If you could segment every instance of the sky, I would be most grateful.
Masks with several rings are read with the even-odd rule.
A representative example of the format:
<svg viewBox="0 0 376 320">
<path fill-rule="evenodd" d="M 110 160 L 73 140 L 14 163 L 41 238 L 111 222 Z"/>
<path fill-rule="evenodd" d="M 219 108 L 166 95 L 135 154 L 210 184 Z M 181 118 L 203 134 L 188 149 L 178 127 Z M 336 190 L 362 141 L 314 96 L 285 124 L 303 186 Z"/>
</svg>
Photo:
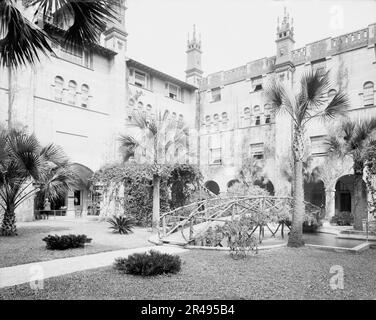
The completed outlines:
<svg viewBox="0 0 376 320">
<path fill-rule="evenodd" d="M 185 79 L 186 57 L 186 49 L 188 33 L 192 34 L 193 24 L 196 24 L 197 33 L 201 33 L 202 43 L 202 65 L 205 76 L 212 73 L 237 67 L 257 59 L 276 55 L 276 31 L 278 15 L 282 20 L 284 7 L 294 20 L 295 44 L 296 49 L 315 41 L 348 33 L 366 27 L 370 24 L 376 23 L 376 0 L 346 0 L 342 1 L 320 0 L 297 0 L 291 1 L 275 0 L 127 0 L 128 8 L 126 12 L 126 29 L 128 33 L 128 56 L 138 61 L 183 80 Z"/>
</svg>

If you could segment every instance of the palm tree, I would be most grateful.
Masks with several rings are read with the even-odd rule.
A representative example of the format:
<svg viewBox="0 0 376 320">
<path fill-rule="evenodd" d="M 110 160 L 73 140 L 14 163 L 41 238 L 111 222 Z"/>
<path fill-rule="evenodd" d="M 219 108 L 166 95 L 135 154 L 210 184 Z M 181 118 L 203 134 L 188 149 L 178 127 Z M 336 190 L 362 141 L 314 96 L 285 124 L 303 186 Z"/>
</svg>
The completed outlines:
<svg viewBox="0 0 376 320">
<path fill-rule="evenodd" d="M 45 173 L 47 168 L 50 168 L 52 165 L 59 166 L 66 163 L 66 157 L 60 148 L 52 144 L 50 144 L 45 147 L 41 147 L 34 134 L 30 135 L 24 131 L 19 129 L 13 129 L 9 131 L 4 130 L 0 132 L 0 207 L 4 210 L 4 214 L 1 229 L 1 234 L 6 236 L 15 235 L 17 234 L 15 219 L 15 209 L 24 201 L 33 195 L 38 191 L 37 181 L 41 179 Z"/>
<path fill-rule="evenodd" d="M 26 18 L 23 13 L 25 8 L 33 10 L 34 16 L 40 15 L 45 21 L 50 14 L 55 15 L 54 20 L 58 18 L 65 22 L 69 23 L 64 34 L 64 42 L 71 45 L 84 46 L 89 44 L 98 42 L 101 33 L 105 30 L 108 21 L 115 19 L 115 8 L 119 5 L 121 0 L 30 0 L 26 1 L 14 0 L 2 0 L 0 3 L 0 65 L 4 67 L 16 68 L 27 65 L 32 65 L 40 60 L 40 54 L 48 55 L 53 52 L 49 42 L 57 40 Z"/>
<path fill-rule="evenodd" d="M 274 77 L 266 89 L 265 95 L 272 105 L 275 112 L 286 112 L 291 118 L 293 126 L 293 134 L 292 149 L 294 162 L 293 201 L 294 207 L 292 219 L 292 226 L 288 243 L 289 247 L 299 247 L 304 245 L 302 234 L 302 227 L 305 207 L 304 206 L 303 171 L 303 163 L 305 151 L 305 130 L 307 123 L 315 119 L 329 120 L 344 114 L 349 104 L 347 96 L 344 92 L 340 91 L 327 103 L 327 93 L 331 86 L 329 78 L 329 72 L 322 75 L 318 72 L 311 71 L 304 74 L 300 81 L 299 91 L 294 94 Z"/>
<path fill-rule="evenodd" d="M 357 230 L 362 230 L 362 219 L 366 218 L 367 214 L 367 191 L 364 185 L 363 179 L 363 175 L 366 159 L 366 153 L 370 146 L 374 143 L 373 139 L 376 132 L 376 117 L 366 119 L 348 120 L 342 123 L 337 130 L 330 134 L 327 140 L 329 154 L 343 158 L 350 155 L 353 161 L 354 181 L 354 228 Z"/>
<path fill-rule="evenodd" d="M 39 190 L 36 197 L 38 203 L 43 203 L 44 199 L 48 199 L 52 202 L 55 202 L 70 191 L 72 191 L 79 183 L 79 177 L 78 173 L 70 163 L 67 161 L 61 164 L 57 165 L 53 163 L 46 165 L 44 170 L 37 182 L 39 186 Z"/>
<path fill-rule="evenodd" d="M 150 116 L 143 112 L 135 111 L 132 115 L 132 121 L 131 126 L 140 129 L 141 133 L 138 137 L 126 134 L 120 136 L 120 147 L 123 157 L 123 162 L 126 162 L 138 152 L 142 153 L 139 158 L 144 160 L 152 165 L 153 181 L 153 215 L 152 222 L 153 232 L 159 232 L 160 202 L 160 188 L 161 174 L 165 164 L 176 161 L 176 152 L 181 148 L 186 148 L 188 140 L 188 129 L 183 123 L 174 121 L 169 117 L 169 113 L 165 112 L 163 115 L 159 112 Z"/>
</svg>

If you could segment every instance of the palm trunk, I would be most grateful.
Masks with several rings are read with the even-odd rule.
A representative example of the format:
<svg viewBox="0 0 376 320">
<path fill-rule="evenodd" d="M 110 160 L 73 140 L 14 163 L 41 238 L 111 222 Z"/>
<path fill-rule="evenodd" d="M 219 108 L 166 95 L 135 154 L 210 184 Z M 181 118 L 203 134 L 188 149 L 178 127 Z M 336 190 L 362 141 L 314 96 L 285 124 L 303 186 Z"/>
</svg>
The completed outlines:
<svg viewBox="0 0 376 320">
<path fill-rule="evenodd" d="M 354 177 L 354 213 L 353 211 L 354 219 L 354 229 L 357 230 L 362 230 L 362 220 L 367 218 L 367 192 L 365 187 L 364 189 L 364 183 L 362 177 L 363 176 L 359 174 L 355 174 Z"/>
<path fill-rule="evenodd" d="M 16 221 L 15 216 L 15 210 L 14 206 L 10 206 L 8 207 L 7 207 L 4 213 L 4 215 L 1 228 L 1 235 L 6 236 L 12 236 L 17 235 Z"/>
<path fill-rule="evenodd" d="M 157 233 L 159 232 L 160 208 L 160 183 L 161 177 L 158 175 L 154 175 L 153 178 L 153 208 L 152 225 L 153 233 Z"/>
<path fill-rule="evenodd" d="M 303 221 L 305 208 L 304 207 L 304 200 L 303 177 L 303 164 L 302 160 L 295 160 L 294 169 L 295 169 L 294 180 L 293 206 L 292 225 L 290 234 L 288 242 L 288 247 L 299 247 L 304 246 L 303 235 L 302 231 L 303 229 Z"/>
</svg>

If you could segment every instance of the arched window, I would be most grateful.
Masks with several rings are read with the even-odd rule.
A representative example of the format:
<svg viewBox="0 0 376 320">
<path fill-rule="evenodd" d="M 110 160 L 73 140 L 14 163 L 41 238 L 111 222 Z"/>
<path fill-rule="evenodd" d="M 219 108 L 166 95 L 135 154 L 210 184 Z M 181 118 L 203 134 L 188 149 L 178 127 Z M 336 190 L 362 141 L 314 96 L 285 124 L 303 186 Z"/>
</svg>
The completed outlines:
<svg viewBox="0 0 376 320">
<path fill-rule="evenodd" d="M 56 76 L 54 82 L 54 88 L 55 86 L 54 95 L 54 99 L 57 101 L 62 101 L 63 99 L 63 93 L 64 81 L 62 77 L 58 76 Z"/>
<path fill-rule="evenodd" d="M 363 88 L 364 106 L 374 105 L 374 83 L 369 81 L 364 84 Z"/>
<path fill-rule="evenodd" d="M 206 122 L 210 122 L 210 117 L 208 114 L 205 118 Z"/>
<path fill-rule="evenodd" d="M 328 95 L 328 99 L 330 100 L 334 99 L 333 98 L 337 93 L 338 92 L 334 89 L 330 89 L 332 90 L 329 90 Z"/>
<path fill-rule="evenodd" d="M 179 114 L 179 122 L 183 122 L 184 118 L 182 114 Z"/>
<path fill-rule="evenodd" d="M 129 106 L 134 106 L 135 102 L 134 99 L 130 98 L 132 99 L 129 99 Z"/>
<path fill-rule="evenodd" d="M 149 104 L 147 104 L 146 108 L 148 112 L 151 112 L 152 108 L 153 107 Z"/>
<path fill-rule="evenodd" d="M 141 101 L 137 103 L 139 104 L 137 105 L 138 109 L 143 109 L 143 103 Z"/>
<path fill-rule="evenodd" d="M 76 103 L 77 87 L 77 83 L 75 81 L 71 80 L 70 80 L 68 84 L 68 103 L 75 105 Z"/>
<path fill-rule="evenodd" d="M 259 113 L 260 111 L 260 107 L 261 106 L 258 105 L 254 106 L 253 110 L 255 114 Z"/>
<path fill-rule="evenodd" d="M 222 114 L 222 118 L 225 122 L 226 120 L 227 122 L 228 118 L 227 112 L 223 112 Z"/>
<path fill-rule="evenodd" d="M 172 115 L 172 120 L 176 120 L 177 116 L 176 112 L 173 112 Z"/>
<path fill-rule="evenodd" d="M 244 114 L 245 116 L 249 116 L 250 112 L 250 108 L 249 107 L 245 107 L 247 108 L 244 108 Z"/>
<path fill-rule="evenodd" d="M 81 87 L 81 106 L 87 108 L 89 104 L 89 86 L 85 84 L 84 83 Z"/>
<path fill-rule="evenodd" d="M 215 121 L 218 121 L 219 119 L 219 115 L 218 114 L 214 114 L 213 118 L 214 118 Z"/>
</svg>

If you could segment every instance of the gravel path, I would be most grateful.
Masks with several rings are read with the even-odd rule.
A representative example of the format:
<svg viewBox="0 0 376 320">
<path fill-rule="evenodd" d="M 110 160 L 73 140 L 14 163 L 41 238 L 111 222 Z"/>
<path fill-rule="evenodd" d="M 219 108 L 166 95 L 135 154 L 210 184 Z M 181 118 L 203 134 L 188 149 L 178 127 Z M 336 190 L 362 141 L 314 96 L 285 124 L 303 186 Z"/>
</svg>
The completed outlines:
<svg viewBox="0 0 376 320">
<path fill-rule="evenodd" d="M 228 253 L 196 250 L 181 254 L 183 262 L 182 271 L 176 275 L 145 278 L 121 274 L 109 267 L 85 271 L 50 279 L 44 282 L 44 289 L 37 292 L 30 289 L 27 284 L 0 290 L 0 299 L 376 299 L 376 250 L 372 249 L 359 254 L 329 252 L 311 248 L 292 249 L 288 248 L 260 252 L 257 256 L 251 256 L 244 260 L 234 260 L 229 257 Z M 330 274 L 330 268 L 336 265 L 342 266 L 344 270 L 344 289 L 332 290 L 330 286 L 330 279 L 334 274 Z"/>
</svg>

